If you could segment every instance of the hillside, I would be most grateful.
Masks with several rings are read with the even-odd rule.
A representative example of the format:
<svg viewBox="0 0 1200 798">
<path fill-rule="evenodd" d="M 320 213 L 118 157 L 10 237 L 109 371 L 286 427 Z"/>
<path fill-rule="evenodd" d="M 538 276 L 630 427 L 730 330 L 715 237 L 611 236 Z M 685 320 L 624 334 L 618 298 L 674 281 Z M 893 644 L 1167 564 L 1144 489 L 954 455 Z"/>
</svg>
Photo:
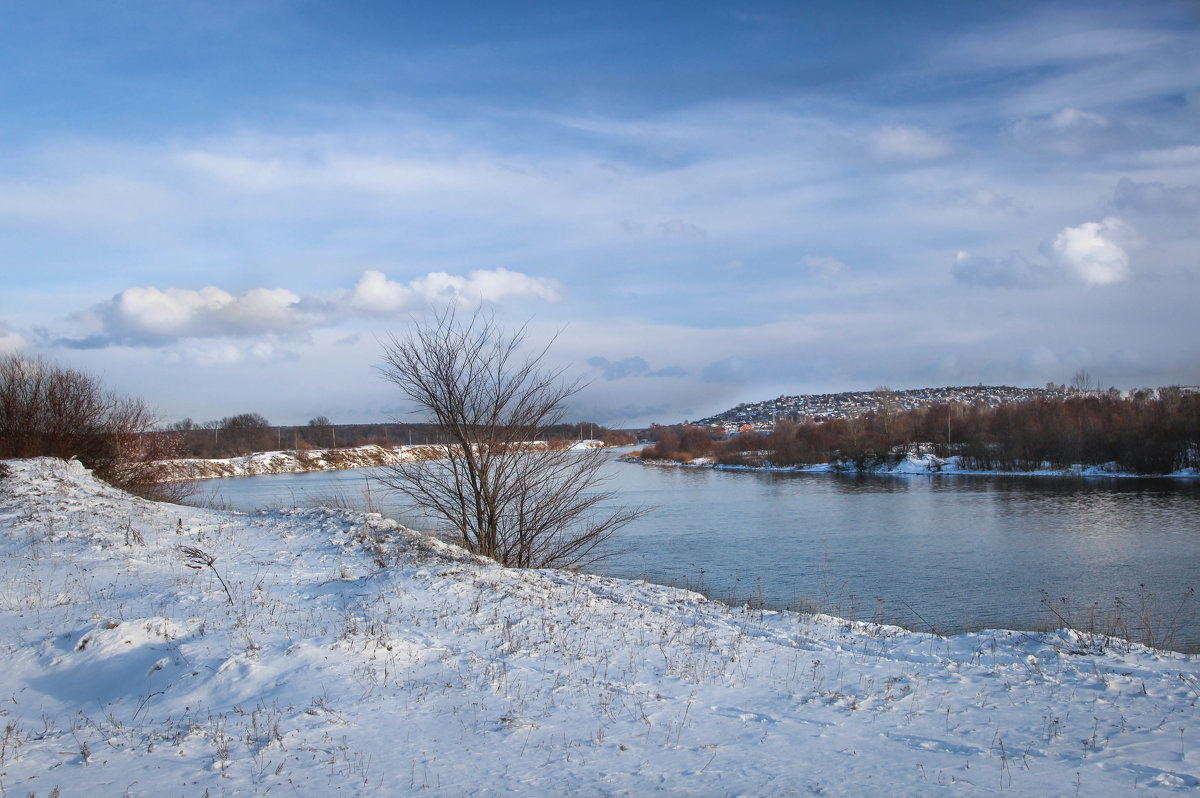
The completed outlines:
<svg viewBox="0 0 1200 798">
<path fill-rule="evenodd" d="M 505 570 L 372 515 L 323 508 L 248 515 L 147 502 L 101 484 L 76 463 L 41 459 L 0 463 L 0 697 L 4 734 L 0 750 L 0 795 L 375 795 L 425 792 L 471 795 L 758 795 L 821 794 L 1192 795 L 1200 782 L 1200 659 L 1074 633 L 981 632 L 945 638 L 834 618 L 725 607 L 694 593 L 598 576 Z"/>
<path fill-rule="evenodd" d="M 721 426 L 732 432 L 746 424 L 757 428 L 768 428 L 781 419 L 790 421 L 842 419 L 879 411 L 887 405 L 894 411 L 910 410 L 922 407 L 951 404 L 979 407 L 996 407 L 1003 404 L 1064 396 L 1060 390 L 980 385 L 976 386 L 941 387 L 891 391 L 887 389 L 787 396 L 743 404 L 690 423 L 700 426 Z"/>
</svg>

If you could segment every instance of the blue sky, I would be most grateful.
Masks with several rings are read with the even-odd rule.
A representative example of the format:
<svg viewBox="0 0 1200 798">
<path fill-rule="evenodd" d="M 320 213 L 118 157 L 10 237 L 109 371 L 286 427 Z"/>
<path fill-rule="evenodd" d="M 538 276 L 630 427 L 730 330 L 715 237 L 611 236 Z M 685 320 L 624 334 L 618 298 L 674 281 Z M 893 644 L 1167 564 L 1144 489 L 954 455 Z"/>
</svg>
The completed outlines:
<svg viewBox="0 0 1200 798">
<path fill-rule="evenodd" d="M 1200 382 L 1200 7 L 1193 3 L 621 3 L 428 3 L 240 2 L 9 2 L 0 7 L 0 350 L 43 356 L 99 373 L 113 389 L 145 397 L 168 420 L 260 412 L 276 423 L 301 423 L 321 413 L 339 422 L 383 420 L 407 410 L 377 373 L 382 340 L 437 304 L 482 302 L 508 324 L 527 322 L 533 343 L 555 338 L 551 358 L 591 380 L 570 415 L 616 425 L 678 422 L 777 394 L 954 384 L 1067 382 L 1079 368 L 1118 388 Z"/>
</svg>

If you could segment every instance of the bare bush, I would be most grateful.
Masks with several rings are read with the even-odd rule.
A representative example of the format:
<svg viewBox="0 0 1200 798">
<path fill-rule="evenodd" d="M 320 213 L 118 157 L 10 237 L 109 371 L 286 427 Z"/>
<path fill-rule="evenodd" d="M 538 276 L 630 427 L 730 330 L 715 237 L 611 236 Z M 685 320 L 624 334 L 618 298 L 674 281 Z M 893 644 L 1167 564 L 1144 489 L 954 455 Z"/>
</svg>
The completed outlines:
<svg viewBox="0 0 1200 798">
<path fill-rule="evenodd" d="M 564 380 L 562 370 L 542 367 L 547 348 L 523 355 L 525 327 L 508 334 L 480 311 L 462 320 L 450 308 L 417 325 L 406 338 L 390 337 L 384 348 L 384 363 L 379 370 L 437 429 L 443 440 L 442 458 L 408 460 L 389 467 L 381 482 L 408 498 L 415 510 L 448 523 L 468 550 L 513 567 L 583 567 L 604 556 L 601 545 L 618 529 L 642 514 L 642 508 L 612 507 L 613 494 L 602 490 L 601 468 L 608 456 L 603 450 L 575 450 L 542 446 L 547 428 L 562 421 L 564 402 L 582 388 L 581 382 Z"/>
<path fill-rule="evenodd" d="M 189 493 L 186 484 L 162 482 L 163 472 L 160 461 L 177 455 L 176 436 L 155 430 L 156 420 L 141 399 L 126 398 L 103 390 L 100 380 L 84 372 L 36 359 L 31 360 L 11 355 L 0 357 L 0 458 L 47 456 L 77 459 L 110 484 L 150 498 L 179 501 Z"/>
</svg>

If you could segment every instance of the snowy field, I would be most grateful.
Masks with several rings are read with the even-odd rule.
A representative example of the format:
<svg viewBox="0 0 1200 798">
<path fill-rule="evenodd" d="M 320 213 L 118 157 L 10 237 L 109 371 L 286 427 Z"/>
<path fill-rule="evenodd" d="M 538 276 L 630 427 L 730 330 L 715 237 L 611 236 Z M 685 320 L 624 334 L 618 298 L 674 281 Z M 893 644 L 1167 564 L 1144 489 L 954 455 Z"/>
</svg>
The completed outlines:
<svg viewBox="0 0 1200 798">
<path fill-rule="evenodd" d="M 0 727 L 0 796 L 437 794 L 460 795 L 982 795 L 1195 795 L 1200 781 L 1200 659 L 1066 632 L 1039 635 L 994 630 L 945 638 L 876 625 L 718 605 L 695 594 L 641 583 L 565 573 L 506 571 L 375 516 L 340 510 L 297 510 L 248 515 L 145 502 L 98 483 L 76 463 L 8 460 L 0 486 Z"/>
</svg>

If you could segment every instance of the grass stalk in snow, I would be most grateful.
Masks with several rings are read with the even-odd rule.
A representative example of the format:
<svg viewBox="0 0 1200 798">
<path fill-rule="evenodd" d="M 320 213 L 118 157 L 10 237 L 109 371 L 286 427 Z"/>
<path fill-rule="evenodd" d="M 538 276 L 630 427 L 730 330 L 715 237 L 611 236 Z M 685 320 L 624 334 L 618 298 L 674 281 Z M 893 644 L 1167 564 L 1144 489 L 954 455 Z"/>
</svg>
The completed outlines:
<svg viewBox="0 0 1200 798">
<path fill-rule="evenodd" d="M 228 601 L 232 607 L 235 603 L 228 585 L 215 567 L 216 557 L 196 547 L 186 546 L 181 549 L 185 559 L 185 565 L 194 570 L 199 570 L 206 567 L 212 571 L 222 586 L 226 594 Z"/>
</svg>

